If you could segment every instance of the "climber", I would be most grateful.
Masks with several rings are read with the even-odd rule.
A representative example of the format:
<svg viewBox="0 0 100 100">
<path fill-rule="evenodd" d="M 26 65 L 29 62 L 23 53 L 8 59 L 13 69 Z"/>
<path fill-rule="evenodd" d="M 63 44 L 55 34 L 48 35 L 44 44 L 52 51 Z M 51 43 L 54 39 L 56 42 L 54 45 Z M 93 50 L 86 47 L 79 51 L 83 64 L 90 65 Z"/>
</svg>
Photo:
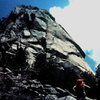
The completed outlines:
<svg viewBox="0 0 100 100">
<path fill-rule="evenodd" d="M 73 89 L 75 92 L 77 96 L 77 100 L 85 100 L 86 95 L 85 91 L 85 87 L 90 88 L 90 86 L 86 85 L 84 81 L 84 79 L 77 79 L 76 84 L 73 88 Z"/>
</svg>

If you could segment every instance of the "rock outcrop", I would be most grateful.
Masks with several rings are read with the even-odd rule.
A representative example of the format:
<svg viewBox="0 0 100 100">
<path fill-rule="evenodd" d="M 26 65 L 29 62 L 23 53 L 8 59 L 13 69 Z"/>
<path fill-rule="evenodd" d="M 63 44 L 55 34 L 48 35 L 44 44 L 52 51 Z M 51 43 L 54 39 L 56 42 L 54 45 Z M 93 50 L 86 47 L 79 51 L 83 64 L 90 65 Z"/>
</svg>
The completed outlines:
<svg viewBox="0 0 100 100">
<path fill-rule="evenodd" d="M 41 97 L 45 95 L 47 96 L 45 98 L 49 97 L 47 95 L 46 89 L 41 89 L 45 87 L 39 83 L 38 87 L 35 86 L 35 84 L 32 80 L 36 79 L 40 80 L 42 84 L 50 84 L 54 86 L 59 86 L 59 87 L 68 89 L 72 91 L 72 88 L 75 83 L 75 79 L 82 77 L 86 79 L 89 85 L 94 79 L 92 75 L 94 74 L 90 67 L 88 66 L 84 60 L 85 55 L 83 51 L 80 47 L 72 38 L 64 28 L 56 22 L 54 17 L 47 11 L 46 10 L 42 10 L 36 7 L 26 6 L 17 6 L 15 10 L 11 12 L 11 13 L 7 18 L 3 19 L 0 23 L 0 61 L 1 73 L 4 70 L 9 72 L 10 71 L 15 74 L 16 73 L 13 78 L 18 81 L 16 81 L 17 87 L 12 86 L 13 91 L 18 92 L 20 93 L 19 88 L 20 87 L 21 87 L 23 91 L 20 92 L 24 92 L 24 89 L 29 93 L 31 93 L 30 91 L 35 91 L 33 92 L 35 96 L 40 94 L 44 94 Z M 31 84 L 30 82 L 28 83 L 32 85 L 28 85 L 27 81 L 23 81 L 23 77 L 27 80 L 27 76 L 33 83 Z M 54 92 L 53 95 L 58 93 L 57 92 L 57 91 L 52 88 L 48 90 L 50 95 L 50 91 Z M 20 83 L 17 78 L 18 78 L 21 73 L 21 75 L 22 79 Z M 20 96 L 23 98 L 24 95 Z M 30 99 L 24 99 L 27 100 L 32 100 Z M 37 89 L 39 91 L 36 91 L 36 87 Z M 28 74 L 29 71 L 29 76 Z"/>
</svg>

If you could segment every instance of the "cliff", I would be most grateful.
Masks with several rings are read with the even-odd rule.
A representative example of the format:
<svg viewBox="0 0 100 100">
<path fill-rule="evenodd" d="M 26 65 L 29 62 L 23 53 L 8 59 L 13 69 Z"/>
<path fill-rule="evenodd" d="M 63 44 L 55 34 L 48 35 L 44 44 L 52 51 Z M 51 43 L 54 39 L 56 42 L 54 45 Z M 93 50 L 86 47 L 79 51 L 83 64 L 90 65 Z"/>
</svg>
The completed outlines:
<svg viewBox="0 0 100 100">
<path fill-rule="evenodd" d="M 47 92 L 41 93 L 44 89 L 46 92 L 46 86 L 41 84 L 49 84 L 55 87 L 59 86 L 57 87 L 65 88 L 72 91 L 72 88 L 77 78 L 82 78 L 86 79 L 87 83 L 90 84 L 94 80 L 93 75 L 94 73 L 84 60 L 85 55 L 83 51 L 80 47 L 72 38 L 64 28 L 55 21 L 55 19 L 48 11 L 40 9 L 36 7 L 26 6 L 17 6 L 14 11 L 12 11 L 8 17 L 0 21 L 0 45 L 1 43 L 0 50 L 1 58 L 0 56 L 1 71 L 4 78 L 4 69 L 6 73 L 13 73 L 13 77 L 17 81 L 13 82 L 14 86 L 12 85 L 9 87 L 20 87 L 26 91 L 31 93 L 31 91 L 34 91 L 34 95 L 44 94 L 44 96 L 45 96 Z M 35 81 L 37 85 L 41 87 L 35 87 Z M 16 92 L 18 88 L 14 88 Z M 6 76 L 7 78 L 12 77 L 11 74 L 10 77 Z M 3 78 L 1 78 L 0 81 L 3 81 Z M 38 84 L 38 81 L 42 82 Z M 34 86 L 31 87 L 32 83 Z M 24 84 L 28 84 L 29 88 L 28 86 Z M 51 86 L 47 86 L 48 88 Z M 8 87 L 7 83 L 6 86 Z M 21 92 L 19 93 L 22 93 L 22 89 Z M 8 80 L 11 81 L 13 80 Z M 20 82 L 18 81 L 21 80 Z M 38 88 L 37 90 L 35 89 Z M 18 91 L 19 92 L 20 88 Z M 35 92 L 37 91 L 38 93 Z"/>
</svg>

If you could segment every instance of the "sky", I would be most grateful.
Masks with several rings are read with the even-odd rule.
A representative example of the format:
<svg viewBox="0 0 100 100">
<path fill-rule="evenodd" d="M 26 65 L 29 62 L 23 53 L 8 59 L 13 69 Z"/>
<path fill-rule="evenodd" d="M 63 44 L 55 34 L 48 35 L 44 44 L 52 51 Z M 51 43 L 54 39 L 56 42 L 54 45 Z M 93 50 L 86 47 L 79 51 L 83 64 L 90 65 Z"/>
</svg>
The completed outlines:
<svg viewBox="0 0 100 100">
<path fill-rule="evenodd" d="M 96 62 L 96 64 L 97 66 L 99 62 L 100 64 L 100 47 L 99 43 L 100 37 L 99 39 L 100 29 L 100 0 L 69 0 L 69 5 L 67 5 L 63 8 L 55 6 L 49 9 L 50 13 L 55 17 L 57 22 L 61 24 L 68 32 L 73 38 L 81 47 L 87 54 L 89 56 Z M 88 54 L 87 52 L 88 50 Z"/>
<path fill-rule="evenodd" d="M 36 6 L 42 9 L 47 9 L 48 10 L 52 7 L 57 6 L 62 8 L 66 6 L 67 4 L 68 6 L 68 0 L 0 0 L 0 18 L 1 18 L 5 16 L 9 15 L 10 11 L 16 7 L 18 5 L 23 5 L 21 4 Z"/>
<path fill-rule="evenodd" d="M 8 15 L 9 15 L 10 11 L 14 9 L 17 5 L 23 5 L 21 4 L 36 6 L 43 9 L 47 9 L 55 18 L 58 23 L 62 25 L 71 36 L 76 42 L 77 43 L 78 43 L 88 56 L 92 58 L 91 60 L 86 60 L 94 66 L 98 65 L 100 62 L 100 51 L 99 38 L 100 28 L 99 30 L 100 22 L 100 10 L 99 12 L 100 6 L 100 0 L 0 0 L 0 18 L 5 17 Z M 88 59 L 87 57 L 86 59 Z"/>
</svg>

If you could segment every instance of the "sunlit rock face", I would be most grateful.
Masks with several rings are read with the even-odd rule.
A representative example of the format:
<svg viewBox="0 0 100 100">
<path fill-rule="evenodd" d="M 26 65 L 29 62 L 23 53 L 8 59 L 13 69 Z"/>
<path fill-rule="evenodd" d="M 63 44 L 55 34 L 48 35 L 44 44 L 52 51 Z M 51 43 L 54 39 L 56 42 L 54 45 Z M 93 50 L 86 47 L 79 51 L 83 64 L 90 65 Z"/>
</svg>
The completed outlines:
<svg viewBox="0 0 100 100">
<path fill-rule="evenodd" d="M 71 89 L 74 84 L 76 79 L 82 77 L 88 80 L 91 80 L 92 76 L 88 73 L 94 74 L 91 69 L 84 60 L 85 55 L 83 51 L 80 47 L 72 38 L 64 28 L 55 21 L 55 19 L 48 11 L 40 9 L 36 7 L 26 6 L 18 6 L 11 13 L 7 18 L 3 19 L 0 23 L 0 34 L 1 40 L 0 40 L 2 45 L 4 44 L 8 45 L 9 43 L 9 47 L 7 49 L 5 48 L 6 53 L 9 55 L 5 66 L 12 70 L 12 71 L 16 69 L 18 72 L 21 68 L 22 72 L 24 70 L 31 70 L 35 72 L 38 77 L 43 83 L 47 83 L 51 84 L 55 86 L 59 86 L 65 88 Z M 4 59 L 0 58 L 1 62 Z M 1 53 L 2 55 L 2 51 L 0 51 Z"/>
</svg>

